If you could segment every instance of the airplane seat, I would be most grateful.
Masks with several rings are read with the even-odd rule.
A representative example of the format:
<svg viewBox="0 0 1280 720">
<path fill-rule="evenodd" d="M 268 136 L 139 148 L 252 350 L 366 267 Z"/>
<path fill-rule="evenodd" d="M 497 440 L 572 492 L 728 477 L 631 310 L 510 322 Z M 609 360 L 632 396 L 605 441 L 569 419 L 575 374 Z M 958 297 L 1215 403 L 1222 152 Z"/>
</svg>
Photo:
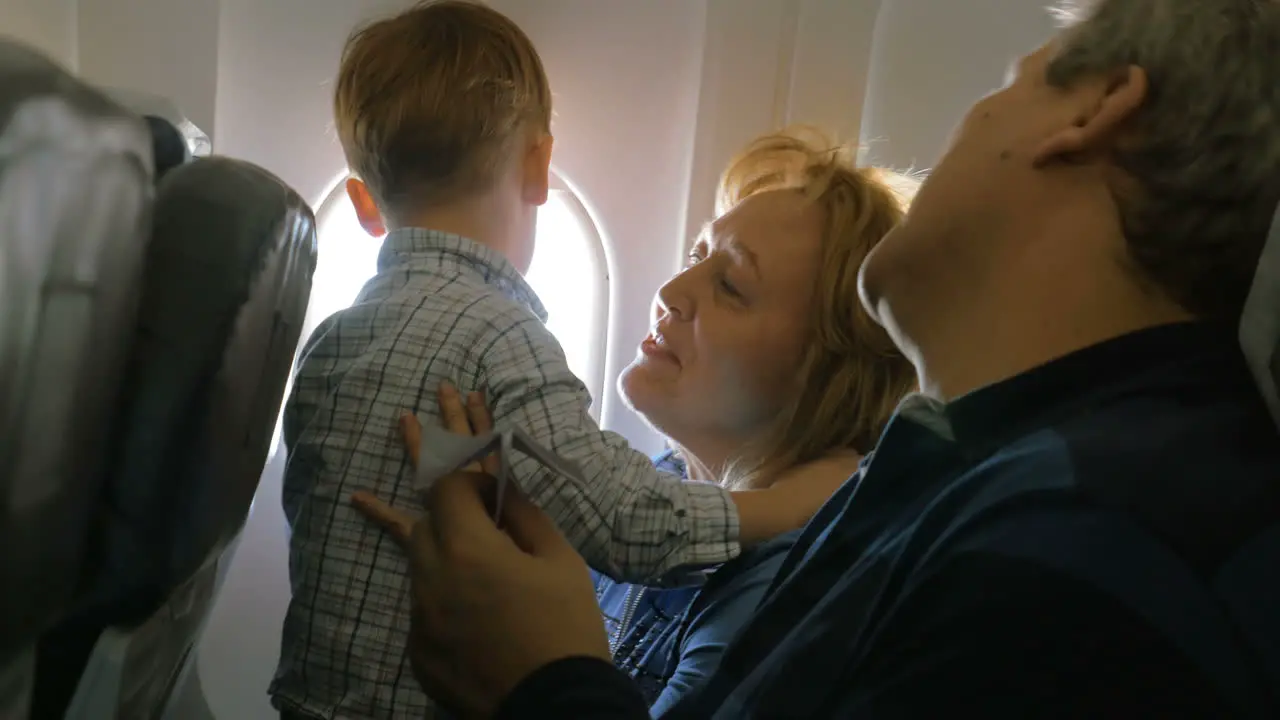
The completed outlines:
<svg viewBox="0 0 1280 720">
<path fill-rule="evenodd" d="M 154 162 L 154 174 L 157 181 L 174 168 L 190 161 L 192 157 L 185 140 L 179 129 L 166 119 L 152 115 L 144 115 L 143 119 L 147 124 L 151 134 Z"/>
<path fill-rule="evenodd" d="M 1262 686 L 1272 688 L 1272 711 L 1280 718 L 1280 577 L 1274 571 L 1280 564 L 1280 523 L 1267 529 L 1241 549 L 1220 572 L 1215 581 L 1215 590 L 1252 648 L 1262 667 Z M 1240 344 L 1263 398 L 1275 421 L 1280 427 L 1280 207 L 1278 207 L 1261 254 L 1239 326 Z"/>
<path fill-rule="evenodd" d="M 249 163 L 211 156 L 172 168 L 157 186 L 152 240 L 147 255 L 138 330 L 115 441 L 117 452 L 109 472 L 100 535 L 101 557 L 83 608 L 41 639 L 31 717 L 103 720 L 159 716 L 211 610 L 219 560 L 244 524 L 264 466 L 302 327 L 316 261 L 315 219 L 306 202 L 277 178 Z"/>
<path fill-rule="evenodd" d="M 150 139 L 138 119 L 34 49 L 12 39 L 0 38 L 0 639 L 0 718 L 26 717 L 37 636 L 73 604 L 86 564 L 87 534 L 107 469 L 111 421 L 122 382 L 138 306 L 152 192 Z"/>
</svg>

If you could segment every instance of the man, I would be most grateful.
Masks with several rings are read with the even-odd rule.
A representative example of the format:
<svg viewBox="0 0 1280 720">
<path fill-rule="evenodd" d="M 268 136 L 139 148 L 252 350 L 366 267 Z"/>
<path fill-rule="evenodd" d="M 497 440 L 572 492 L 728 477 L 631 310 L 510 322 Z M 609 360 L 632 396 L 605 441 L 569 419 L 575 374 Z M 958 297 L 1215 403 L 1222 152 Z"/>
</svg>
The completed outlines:
<svg viewBox="0 0 1280 720">
<path fill-rule="evenodd" d="M 810 522 L 766 597 L 713 676 L 665 718 L 914 718 L 969 713 L 990 717 L 1277 717 L 1274 624 L 1253 620 L 1275 612 L 1274 565 L 1245 566 L 1280 525 L 1280 438 L 1239 348 L 1236 331 L 1280 194 L 1280 3 L 1275 0 L 1103 0 L 1062 12 L 1068 24 L 1055 40 L 1021 60 L 1007 86 L 975 104 L 901 225 L 867 258 L 861 277 L 862 300 L 916 365 L 923 394 L 907 400 L 882 437 L 874 459 Z M 458 710 L 502 717 L 641 718 L 646 710 L 626 678 L 612 668 L 585 569 L 546 517 L 518 498 L 508 501 L 500 532 L 487 522 L 476 476 L 455 476 L 440 484 L 410 544 L 416 576 L 415 632 L 409 647 L 421 682 Z"/>
</svg>

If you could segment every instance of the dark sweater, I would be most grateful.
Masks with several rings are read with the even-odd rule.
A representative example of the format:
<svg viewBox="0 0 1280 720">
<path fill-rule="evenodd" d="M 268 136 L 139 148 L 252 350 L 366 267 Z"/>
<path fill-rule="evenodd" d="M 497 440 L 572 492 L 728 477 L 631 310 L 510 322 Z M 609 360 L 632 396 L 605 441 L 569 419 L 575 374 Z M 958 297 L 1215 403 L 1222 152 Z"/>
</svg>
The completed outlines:
<svg viewBox="0 0 1280 720">
<path fill-rule="evenodd" d="M 1266 621 L 1280 578 L 1269 560 L 1280 517 L 1280 441 L 1229 330 L 1185 323 L 1146 330 L 1083 350 L 941 406 L 916 396 L 903 403 L 858 483 L 848 482 L 804 530 L 761 605 L 707 682 L 664 716 L 671 718 L 922 718 L 964 714 L 992 718 L 1201 718 L 1280 717 L 1275 649 L 1280 646 L 1280 623 Z M 499 718 L 645 718 L 645 701 L 628 678 L 599 660 L 569 659 L 546 666 L 526 679 L 500 707 Z M 1228 574 L 1235 597 L 1219 602 Z"/>
</svg>

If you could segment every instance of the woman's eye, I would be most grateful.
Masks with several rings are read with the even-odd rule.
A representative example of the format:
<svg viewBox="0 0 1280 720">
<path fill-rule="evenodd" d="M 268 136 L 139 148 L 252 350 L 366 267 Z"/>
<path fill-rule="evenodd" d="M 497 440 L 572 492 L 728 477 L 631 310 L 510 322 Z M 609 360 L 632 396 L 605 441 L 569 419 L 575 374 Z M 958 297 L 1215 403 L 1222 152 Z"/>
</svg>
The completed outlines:
<svg viewBox="0 0 1280 720">
<path fill-rule="evenodd" d="M 741 298 L 742 294 L 730 280 L 725 276 L 721 276 L 719 283 L 723 291 L 735 298 Z"/>
<path fill-rule="evenodd" d="M 688 254 L 687 259 L 686 266 L 691 266 L 701 261 L 702 259 L 701 254 L 695 251 Z"/>
</svg>

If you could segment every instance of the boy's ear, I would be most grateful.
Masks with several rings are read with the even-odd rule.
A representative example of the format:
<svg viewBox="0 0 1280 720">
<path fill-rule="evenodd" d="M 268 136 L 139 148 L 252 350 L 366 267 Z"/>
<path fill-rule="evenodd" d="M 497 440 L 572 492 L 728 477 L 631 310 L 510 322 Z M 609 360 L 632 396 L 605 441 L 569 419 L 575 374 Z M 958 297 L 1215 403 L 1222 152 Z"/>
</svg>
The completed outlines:
<svg viewBox="0 0 1280 720">
<path fill-rule="evenodd" d="M 530 204 L 540 206 L 546 203 L 549 196 L 550 184 L 549 174 L 553 143 L 553 137 L 549 134 L 542 134 L 529 144 L 523 163 L 523 181 L 522 194 L 524 201 Z"/>
<path fill-rule="evenodd" d="M 346 190 L 354 208 L 356 215 L 361 226 L 369 235 L 376 238 L 385 235 L 387 231 L 385 223 L 369 189 L 361 180 L 353 177 L 346 181 Z"/>
</svg>

